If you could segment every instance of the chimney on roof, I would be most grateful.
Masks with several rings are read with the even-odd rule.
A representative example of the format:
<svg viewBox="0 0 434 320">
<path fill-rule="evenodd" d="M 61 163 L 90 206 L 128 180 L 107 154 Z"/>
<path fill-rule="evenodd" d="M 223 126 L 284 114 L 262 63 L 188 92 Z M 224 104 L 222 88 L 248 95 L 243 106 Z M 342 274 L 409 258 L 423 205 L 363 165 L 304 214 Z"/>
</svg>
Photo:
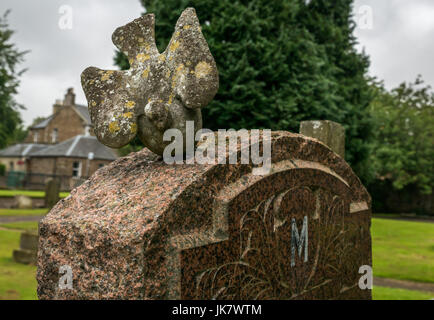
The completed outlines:
<svg viewBox="0 0 434 320">
<path fill-rule="evenodd" d="M 63 104 L 63 100 L 59 99 L 56 99 L 55 104 L 53 106 L 53 114 L 57 113 L 59 111 Z"/>
<path fill-rule="evenodd" d="M 56 99 L 55 103 L 53 106 L 53 114 L 57 113 L 61 108 L 63 106 L 74 106 L 75 104 L 75 95 L 73 91 L 73 88 L 68 88 L 64 98 L 64 100 L 58 99 Z"/>
<path fill-rule="evenodd" d="M 63 105 L 72 106 L 76 105 L 75 104 L 75 95 L 73 91 L 73 88 L 68 88 L 65 96 Z"/>
</svg>

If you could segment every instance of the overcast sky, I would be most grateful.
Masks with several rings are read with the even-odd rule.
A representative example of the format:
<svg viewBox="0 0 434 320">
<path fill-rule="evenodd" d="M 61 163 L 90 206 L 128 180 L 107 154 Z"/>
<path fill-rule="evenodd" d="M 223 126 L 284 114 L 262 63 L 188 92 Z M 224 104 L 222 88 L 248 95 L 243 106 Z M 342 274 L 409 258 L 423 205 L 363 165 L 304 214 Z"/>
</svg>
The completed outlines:
<svg viewBox="0 0 434 320">
<path fill-rule="evenodd" d="M 0 0 L 0 14 L 7 9 L 12 9 L 9 19 L 10 27 L 16 31 L 13 40 L 20 50 L 31 50 L 23 66 L 29 70 L 23 75 L 17 101 L 25 105 L 27 109 L 21 113 L 27 126 L 37 116 L 48 116 L 51 112 L 52 105 L 56 99 L 62 99 L 68 87 L 74 87 L 77 96 L 76 101 L 82 104 L 86 102 L 80 83 L 80 72 L 90 65 L 104 69 L 114 68 L 113 61 L 114 46 L 111 42 L 111 35 L 115 28 L 137 18 L 144 10 L 137 0 Z M 355 19 L 358 25 L 355 33 L 360 43 L 358 48 L 367 52 L 371 59 L 370 74 L 384 80 L 388 88 L 394 87 L 403 81 L 413 81 L 418 74 L 422 74 L 427 83 L 434 86 L 434 0 L 356 0 L 354 8 Z M 72 15 L 72 23 L 67 19 Z"/>
</svg>

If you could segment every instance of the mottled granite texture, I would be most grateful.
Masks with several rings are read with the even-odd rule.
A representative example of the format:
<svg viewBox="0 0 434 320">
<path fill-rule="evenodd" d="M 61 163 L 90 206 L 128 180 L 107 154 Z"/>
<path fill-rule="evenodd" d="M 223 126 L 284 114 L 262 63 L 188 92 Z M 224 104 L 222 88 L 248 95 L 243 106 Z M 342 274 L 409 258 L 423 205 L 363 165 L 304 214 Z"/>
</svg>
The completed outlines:
<svg viewBox="0 0 434 320">
<path fill-rule="evenodd" d="M 251 175 L 252 165 L 205 165 L 193 164 L 167 165 L 146 149 L 122 158 L 99 170 L 85 183 L 73 191 L 69 197 L 59 202 L 41 222 L 37 277 L 39 299 L 331 299 L 371 299 L 371 291 L 358 289 L 359 266 L 371 264 L 371 240 L 370 236 L 371 200 L 367 192 L 346 162 L 318 140 L 286 132 L 273 132 L 271 137 L 272 147 L 272 171 L 266 176 Z M 308 221 L 308 260 L 304 261 L 304 251 L 296 255 L 291 266 L 291 225 L 293 218 L 300 233 L 305 216 Z M 73 270 L 73 289 L 59 290 L 59 267 L 68 264 Z"/>
<path fill-rule="evenodd" d="M 169 142 L 162 141 L 165 130 L 172 128 L 180 130 L 185 138 L 185 121 L 194 121 L 194 132 L 202 128 L 202 118 L 200 109 L 205 106 L 212 100 L 218 89 L 218 73 L 216 64 L 201 30 L 199 21 L 193 8 L 186 8 L 176 23 L 174 33 L 165 51 L 161 53 L 157 49 L 154 30 L 155 18 L 153 14 L 147 14 L 115 30 L 111 39 L 117 48 L 129 58 L 130 69 L 122 71 L 106 70 L 90 67 L 83 71 L 81 78 L 82 86 L 88 101 L 89 112 L 95 128 L 95 133 L 100 142 L 110 147 L 118 148 L 127 144 L 137 135 L 146 147 L 155 153 L 162 155 L 165 147 Z"/>
</svg>

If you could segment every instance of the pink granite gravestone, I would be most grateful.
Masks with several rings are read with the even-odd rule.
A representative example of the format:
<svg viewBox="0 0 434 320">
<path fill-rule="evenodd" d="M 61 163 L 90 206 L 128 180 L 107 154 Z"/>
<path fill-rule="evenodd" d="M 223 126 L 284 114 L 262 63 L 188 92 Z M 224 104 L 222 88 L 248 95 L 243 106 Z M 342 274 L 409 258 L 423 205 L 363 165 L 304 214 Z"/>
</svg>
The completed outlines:
<svg viewBox="0 0 434 320">
<path fill-rule="evenodd" d="M 261 176 L 252 174 L 253 164 L 181 164 L 167 165 L 147 149 L 122 158 L 99 170 L 85 183 L 73 191 L 69 197 L 60 201 L 40 223 L 40 238 L 38 258 L 38 297 L 42 299 L 371 299 L 371 291 L 359 288 L 359 267 L 371 264 L 371 243 L 370 232 L 371 204 L 370 197 L 358 178 L 343 159 L 318 140 L 286 132 L 273 132 L 271 138 L 272 162 L 270 172 Z M 70 286 L 65 286 L 64 270 L 70 270 Z"/>
</svg>

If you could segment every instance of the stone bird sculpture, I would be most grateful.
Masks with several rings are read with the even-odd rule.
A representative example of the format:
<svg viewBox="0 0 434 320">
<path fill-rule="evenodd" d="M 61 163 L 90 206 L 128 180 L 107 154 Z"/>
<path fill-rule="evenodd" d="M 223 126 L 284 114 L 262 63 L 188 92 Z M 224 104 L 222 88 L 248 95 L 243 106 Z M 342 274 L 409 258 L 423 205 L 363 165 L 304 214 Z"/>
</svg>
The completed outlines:
<svg viewBox="0 0 434 320">
<path fill-rule="evenodd" d="M 194 132 L 202 128 L 201 108 L 207 105 L 214 97 L 218 89 L 218 70 L 202 32 L 195 10 L 188 7 L 181 15 L 176 24 L 175 31 L 165 51 L 160 53 L 156 47 L 154 30 L 155 18 L 153 14 L 147 14 L 115 30 L 112 36 L 112 40 L 116 47 L 128 57 L 131 69 L 125 71 L 103 70 L 93 67 L 86 68 L 81 75 L 82 86 L 88 101 L 88 106 L 95 133 L 100 142 L 112 148 L 119 148 L 127 144 L 137 135 L 146 147 L 157 154 L 162 155 L 165 147 L 171 142 L 163 141 L 163 134 L 169 127 L 181 130 L 185 140 L 186 121 L 194 121 Z"/>
</svg>

